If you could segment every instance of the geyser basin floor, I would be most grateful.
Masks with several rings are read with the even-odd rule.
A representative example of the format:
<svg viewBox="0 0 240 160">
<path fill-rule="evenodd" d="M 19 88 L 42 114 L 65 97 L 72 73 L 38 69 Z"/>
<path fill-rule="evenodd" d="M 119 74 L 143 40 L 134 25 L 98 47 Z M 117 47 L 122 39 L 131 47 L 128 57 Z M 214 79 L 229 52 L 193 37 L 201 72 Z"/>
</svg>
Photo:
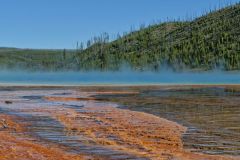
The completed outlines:
<svg viewBox="0 0 240 160">
<path fill-rule="evenodd" d="M 240 159 L 236 156 L 224 155 L 224 156 L 193 153 L 184 149 L 181 137 L 187 128 L 176 123 L 150 114 L 122 109 L 118 108 L 118 104 L 124 103 L 134 107 L 130 102 L 140 103 L 138 97 L 143 95 L 141 104 L 144 106 L 144 99 L 149 104 L 149 98 L 154 98 L 156 94 L 165 97 L 167 102 L 171 97 L 169 93 L 159 92 L 159 90 L 182 89 L 177 86 L 173 87 L 145 87 L 140 87 L 2 87 L 0 93 L 0 109 L 1 113 L 0 117 L 1 123 L 0 138 L 2 139 L 0 142 L 1 150 L 0 155 L 1 159 L 18 159 L 20 154 L 21 158 L 34 159 L 58 159 L 57 155 L 67 159 L 217 159 Z M 169 90 L 173 93 L 180 94 L 173 90 Z M 178 99 L 173 102 L 178 104 Z M 113 102 L 118 99 L 119 103 Z M 184 101 L 179 101 L 181 105 Z M 235 137 L 236 141 L 240 137 Z M 51 147 L 51 151 L 46 149 Z M 190 101 L 183 103 L 192 103 Z M 222 103 L 217 101 L 216 104 Z M 181 95 L 186 97 L 186 94 Z"/>
<path fill-rule="evenodd" d="M 122 108 L 130 109 L 135 111 L 139 111 L 148 113 L 174 121 L 188 127 L 187 131 L 183 136 L 185 148 L 189 148 L 195 151 L 211 154 L 217 154 L 240 155 L 240 122 L 240 102 L 239 98 L 240 92 L 239 87 L 235 85 L 227 86 L 198 86 L 164 86 L 160 87 L 154 86 L 146 88 L 142 87 L 135 89 L 140 93 L 133 95 L 99 95 L 94 97 L 101 98 L 106 100 L 113 101 L 123 105 Z"/>
</svg>

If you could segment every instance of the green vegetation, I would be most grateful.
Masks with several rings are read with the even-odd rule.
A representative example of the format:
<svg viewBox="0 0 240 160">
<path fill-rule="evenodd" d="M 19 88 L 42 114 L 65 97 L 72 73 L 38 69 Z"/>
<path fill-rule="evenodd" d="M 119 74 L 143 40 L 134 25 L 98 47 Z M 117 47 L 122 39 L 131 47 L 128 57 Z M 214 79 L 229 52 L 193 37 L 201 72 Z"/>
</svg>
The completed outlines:
<svg viewBox="0 0 240 160">
<path fill-rule="evenodd" d="M 226 70 L 240 70 L 240 3 L 217 11 L 211 12 L 206 15 L 191 21 L 180 22 L 180 21 L 167 22 L 147 27 L 143 27 L 138 31 L 131 32 L 123 36 L 119 36 L 115 41 L 109 43 L 109 37 L 106 33 L 87 42 L 87 48 L 83 49 L 82 42 L 76 51 L 70 50 L 22 50 L 5 48 L 0 50 L 0 65 L 9 68 L 19 67 L 46 70 L 68 69 L 75 70 L 119 70 L 124 64 L 135 70 L 158 70 L 165 66 L 170 67 L 175 70 L 193 69 L 202 70 L 208 70 L 218 68 Z"/>
<path fill-rule="evenodd" d="M 44 71 L 67 70 L 73 70 L 76 65 L 76 58 L 74 62 L 74 57 L 76 53 L 76 51 L 70 50 L 41 50 L 27 49 L 5 48 L 0 48 L 0 65 L 1 69 L 23 69 L 35 71 L 36 70 Z"/>
</svg>

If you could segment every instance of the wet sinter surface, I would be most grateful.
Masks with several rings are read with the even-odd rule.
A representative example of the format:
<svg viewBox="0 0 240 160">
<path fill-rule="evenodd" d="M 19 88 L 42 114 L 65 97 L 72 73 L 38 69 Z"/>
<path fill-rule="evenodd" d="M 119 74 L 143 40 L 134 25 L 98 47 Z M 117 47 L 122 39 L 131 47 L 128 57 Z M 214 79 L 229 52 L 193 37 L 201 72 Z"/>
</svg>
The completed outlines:
<svg viewBox="0 0 240 160">
<path fill-rule="evenodd" d="M 221 154 L 239 156 L 239 124 L 237 123 L 239 119 L 238 98 L 238 92 L 230 89 L 222 88 L 190 88 L 146 87 L 100 87 L 66 88 L 17 88 L 3 88 L 0 92 L 0 113 L 20 117 L 16 122 L 20 124 L 26 124 L 26 130 L 23 134 L 29 135 L 38 143 L 45 145 L 51 143 L 59 145 L 59 147 L 66 147 L 68 152 L 78 154 L 90 155 L 92 159 L 232 159 L 228 157 L 211 156 L 191 153 L 183 150 L 182 145 L 181 136 L 187 129 L 175 123 L 152 115 L 139 112 L 134 112 L 117 108 L 119 107 L 146 112 L 178 122 L 189 127 L 183 138 L 185 147 L 186 148 L 199 152 L 217 155 Z M 234 159 L 239 157 L 231 157 Z"/>
<path fill-rule="evenodd" d="M 94 155 L 100 158 L 113 159 L 143 159 L 137 156 L 126 153 L 120 151 L 112 150 L 103 146 L 97 144 L 91 139 L 85 136 L 78 135 L 78 132 L 74 130 L 67 130 L 60 122 L 53 118 L 51 114 L 57 110 L 59 111 L 63 111 L 65 115 L 70 114 L 71 113 L 65 112 L 65 109 L 73 109 L 77 112 L 81 112 L 81 108 L 88 104 L 86 101 L 82 101 L 74 102 L 76 101 L 63 102 L 59 101 L 53 102 L 45 101 L 44 98 L 46 96 L 72 95 L 72 91 L 59 90 L 57 91 L 48 90 L 44 91 L 38 90 L 33 91 L 1 91 L 1 100 L 5 100 L 1 104 L 1 113 L 17 116 L 23 118 L 17 122 L 21 123 L 29 123 L 27 130 L 26 134 L 39 138 L 39 142 L 45 141 L 45 143 L 51 142 L 62 145 L 68 147 L 69 151 L 77 154 L 81 153 L 85 154 Z M 97 106 L 101 107 L 100 102 Z M 7 101 L 12 103 L 6 104 Z"/>
<path fill-rule="evenodd" d="M 153 114 L 170 120 L 175 121 L 188 127 L 187 132 L 183 135 L 184 147 L 192 150 L 192 151 L 210 154 L 217 154 L 240 155 L 240 90 L 233 88 L 237 87 L 211 86 L 209 87 L 178 87 L 177 89 L 173 87 L 155 88 L 147 89 L 149 88 L 140 89 L 139 94 L 131 95 L 112 95 L 96 96 L 105 99 L 110 99 L 122 104 L 124 109 L 125 108 L 137 111 L 141 111 Z"/>
</svg>

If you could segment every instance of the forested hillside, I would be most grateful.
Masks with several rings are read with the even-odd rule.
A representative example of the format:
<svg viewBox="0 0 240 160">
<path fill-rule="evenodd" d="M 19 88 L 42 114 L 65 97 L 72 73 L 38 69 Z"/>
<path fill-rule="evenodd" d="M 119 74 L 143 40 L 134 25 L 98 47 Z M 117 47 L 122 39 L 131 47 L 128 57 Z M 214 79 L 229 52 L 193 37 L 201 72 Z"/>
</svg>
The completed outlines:
<svg viewBox="0 0 240 160">
<path fill-rule="evenodd" d="M 214 12 L 210 13 L 207 15 L 196 19 L 190 22 L 170 22 L 152 26 L 130 34 L 119 39 L 111 43 L 106 43 L 100 42 L 83 51 L 79 56 L 81 68 L 88 68 L 117 69 L 122 63 L 126 63 L 133 68 L 142 70 L 151 69 L 157 70 L 163 67 L 169 66 L 176 70 L 187 69 L 196 69 L 207 70 L 217 68 L 228 70 L 233 70 L 240 69 L 240 5 L 239 4 Z"/>
<path fill-rule="evenodd" d="M 180 21 L 167 22 L 147 27 L 143 27 L 138 31 L 131 32 L 123 36 L 119 36 L 115 41 L 109 43 L 109 38 L 108 34 L 104 34 L 99 37 L 95 37 L 92 41 L 87 42 L 87 49 L 82 48 L 75 50 L 24 50 L 4 48 L 0 49 L 0 66 L 7 68 L 13 68 L 18 67 L 45 70 L 58 70 L 62 69 L 69 70 L 118 70 L 125 65 L 135 70 L 158 70 L 164 67 L 169 67 L 175 70 L 183 70 L 187 69 L 194 70 L 210 70 L 216 68 L 226 70 L 240 70 L 240 3 L 217 11 L 212 12 L 206 15 L 192 21 L 178 22 Z"/>
</svg>

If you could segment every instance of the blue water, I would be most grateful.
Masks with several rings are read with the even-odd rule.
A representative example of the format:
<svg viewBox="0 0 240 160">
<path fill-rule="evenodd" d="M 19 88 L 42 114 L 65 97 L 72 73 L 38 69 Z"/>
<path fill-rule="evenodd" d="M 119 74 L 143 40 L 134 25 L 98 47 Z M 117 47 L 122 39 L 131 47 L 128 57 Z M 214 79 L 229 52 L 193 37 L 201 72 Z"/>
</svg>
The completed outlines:
<svg viewBox="0 0 240 160">
<path fill-rule="evenodd" d="M 146 84 L 240 84 L 240 72 L 222 72 L 218 71 L 210 72 L 192 73 L 192 72 L 177 73 L 165 71 L 159 72 L 134 72 L 130 71 L 120 72 L 34 72 L 12 71 L 0 71 L 0 84 L 29 84 L 36 85 L 40 84 L 45 85 L 91 85 L 98 84 L 102 85 L 109 84 L 107 85 L 122 84 L 129 84 L 133 85 Z"/>
</svg>

